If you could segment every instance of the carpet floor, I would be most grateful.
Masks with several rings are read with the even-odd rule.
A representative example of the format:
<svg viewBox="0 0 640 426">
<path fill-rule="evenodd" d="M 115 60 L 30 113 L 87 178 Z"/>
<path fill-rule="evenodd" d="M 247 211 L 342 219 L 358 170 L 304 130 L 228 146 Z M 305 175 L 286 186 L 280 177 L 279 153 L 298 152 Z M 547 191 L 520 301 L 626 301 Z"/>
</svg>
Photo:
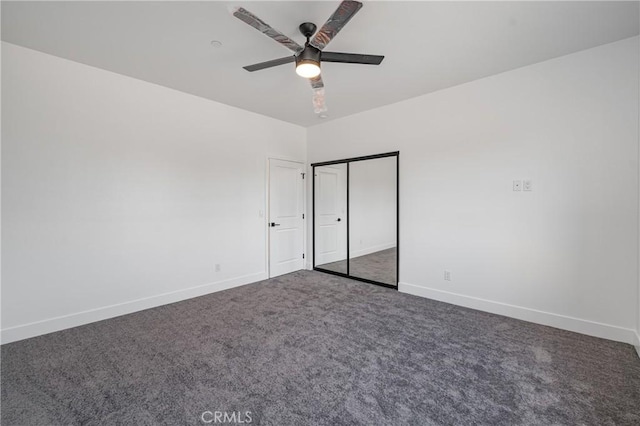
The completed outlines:
<svg viewBox="0 0 640 426">
<path fill-rule="evenodd" d="M 397 284 L 397 251 L 394 246 L 393 248 L 387 249 L 350 259 L 349 270 L 349 275 L 355 277 L 364 278 L 375 281 L 396 286 Z M 316 265 L 320 268 L 336 272 L 347 273 L 347 261 L 343 260 L 326 264 Z"/>
<path fill-rule="evenodd" d="M 450 305 L 319 272 L 301 271 L 277 278 L 2 346 L 1 373 L 2 425 L 202 425 L 202 413 L 218 411 L 246 416 L 248 410 L 253 424 L 272 425 L 470 425 L 575 425 L 640 424 L 640 361 L 631 346 Z"/>
</svg>

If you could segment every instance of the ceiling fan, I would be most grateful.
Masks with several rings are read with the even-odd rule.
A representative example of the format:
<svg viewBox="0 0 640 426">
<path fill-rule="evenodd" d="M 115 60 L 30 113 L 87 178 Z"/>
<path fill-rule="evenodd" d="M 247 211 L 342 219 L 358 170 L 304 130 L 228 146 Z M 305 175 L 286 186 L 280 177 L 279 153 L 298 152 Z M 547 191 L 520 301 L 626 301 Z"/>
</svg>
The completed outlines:
<svg viewBox="0 0 640 426">
<path fill-rule="evenodd" d="M 313 99 L 314 111 L 322 115 L 327 109 L 324 100 L 324 85 L 321 74 L 321 62 L 333 62 L 357 64 L 379 65 L 385 57 L 378 55 L 358 54 L 322 51 L 338 33 L 361 8 L 363 3 L 357 1 L 345 0 L 338 7 L 323 26 L 316 32 L 316 25 L 309 22 L 302 23 L 299 27 L 300 32 L 307 38 L 304 47 L 272 27 L 250 12 L 243 8 L 236 8 L 233 12 L 234 16 L 291 50 L 295 54 L 288 56 L 243 67 L 246 70 L 252 72 L 293 62 L 296 64 L 296 74 L 309 79 L 314 93 Z"/>
</svg>

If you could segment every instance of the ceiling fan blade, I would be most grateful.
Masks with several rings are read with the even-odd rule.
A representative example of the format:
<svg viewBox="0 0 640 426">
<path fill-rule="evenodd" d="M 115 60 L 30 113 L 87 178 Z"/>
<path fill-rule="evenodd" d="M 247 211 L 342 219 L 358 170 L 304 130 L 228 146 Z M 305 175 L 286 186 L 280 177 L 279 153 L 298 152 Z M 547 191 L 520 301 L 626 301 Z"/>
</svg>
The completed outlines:
<svg viewBox="0 0 640 426">
<path fill-rule="evenodd" d="M 311 78 L 309 79 L 313 92 L 313 96 L 312 100 L 315 114 L 319 114 L 323 113 L 327 111 L 325 100 L 325 93 L 324 84 L 321 75 L 316 76 L 318 77 Z"/>
<path fill-rule="evenodd" d="M 321 52 L 321 62 L 330 62 L 347 63 L 360 64 L 379 65 L 384 58 L 384 56 L 378 55 L 358 54 L 335 52 Z"/>
<path fill-rule="evenodd" d="M 312 89 L 317 89 L 322 88 L 325 86 L 324 85 L 321 75 L 316 76 L 318 77 L 314 77 L 309 79 Z"/>
<path fill-rule="evenodd" d="M 359 10 L 362 6 L 361 2 L 350 0 L 344 0 L 336 10 L 322 27 L 315 35 L 309 43 L 320 50 L 322 50 L 328 44 Z"/>
<path fill-rule="evenodd" d="M 295 56 L 291 55 L 293 56 L 289 56 L 260 63 L 255 64 L 242 67 L 246 70 L 252 72 L 281 65 L 295 61 Z"/>
<path fill-rule="evenodd" d="M 301 52 L 304 48 L 296 42 L 272 27 L 250 12 L 241 7 L 234 10 L 233 15 L 237 18 L 253 27 L 264 34 L 296 53 Z"/>
<path fill-rule="evenodd" d="M 319 89 L 314 89 L 313 100 L 314 113 L 319 114 L 326 113 L 327 111 L 325 100 L 324 87 Z"/>
</svg>

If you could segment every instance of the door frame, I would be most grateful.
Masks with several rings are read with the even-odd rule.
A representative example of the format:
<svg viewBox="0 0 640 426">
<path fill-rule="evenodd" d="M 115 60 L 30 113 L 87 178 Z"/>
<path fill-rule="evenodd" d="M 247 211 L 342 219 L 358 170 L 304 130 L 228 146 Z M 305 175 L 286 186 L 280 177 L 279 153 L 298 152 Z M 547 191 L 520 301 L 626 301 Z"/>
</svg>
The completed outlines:
<svg viewBox="0 0 640 426">
<path fill-rule="evenodd" d="M 400 279 L 400 193 L 400 172 L 399 151 L 385 153 L 330 161 L 315 163 L 311 163 L 312 175 L 312 190 L 312 212 L 311 216 L 312 236 L 312 243 L 311 247 L 312 253 L 312 266 L 314 270 L 377 285 L 398 290 Z M 349 202 L 349 165 L 353 162 L 382 158 L 396 157 L 396 259 L 396 286 L 368 279 L 350 275 L 349 271 L 350 267 L 349 262 L 350 258 L 349 235 L 350 231 Z M 346 234 L 347 248 L 347 273 L 333 271 L 316 266 L 315 251 L 315 168 L 319 166 L 325 166 L 346 163 L 346 168 L 347 186 L 346 190 L 347 206 L 346 216 L 347 220 L 346 226 L 347 228 Z"/>
<path fill-rule="evenodd" d="M 307 268 L 308 261 L 307 246 L 307 221 L 308 217 L 307 210 L 307 187 L 306 183 L 308 172 L 308 167 L 306 162 L 298 159 L 276 156 L 268 156 L 266 159 L 266 181 L 265 195 L 266 194 L 263 222 L 265 231 L 265 269 L 267 278 L 271 278 L 271 269 L 270 267 L 271 251 L 269 225 L 271 194 L 270 187 L 271 181 L 270 170 L 271 160 L 285 161 L 300 164 L 304 174 L 302 185 L 303 187 L 303 212 L 304 216 L 302 237 L 303 239 L 303 248 L 305 256 L 303 263 L 303 269 Z"/>
</svg>

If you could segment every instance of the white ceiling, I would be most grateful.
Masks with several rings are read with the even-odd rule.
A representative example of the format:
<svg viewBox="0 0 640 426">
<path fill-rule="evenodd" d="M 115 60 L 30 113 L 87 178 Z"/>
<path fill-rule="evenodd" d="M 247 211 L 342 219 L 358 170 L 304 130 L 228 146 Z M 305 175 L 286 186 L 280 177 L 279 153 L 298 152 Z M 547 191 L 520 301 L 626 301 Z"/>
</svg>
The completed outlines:
<svg viewBox="0 0 640 426">
<path fill-rule="evenodd" d="M 72 60 L 168 87 L 304 126 L 323 122 L 313 112 L 310 86 L 306 80 L 296 75 L 293 63 L 253 73 L 242 70 L 242 66 L 289 55 L 288 50 L 230 15 L 229 6 L 242 6 L 302 44 L 305 38 L 296 29 L 301 22 L 310 21 L 322 26 L 339 2 L 249 2 L 239 0 L 234 2 L 2 2 L 2 40 Z M 330 120 L 406 99 L 548 59 L 639 34 L 639 2 L 368 2 L 325 50 L 387 55 L 381 66 L 324 63 L 322 69 Z M 211 46 L 211 40 L 220 40 L 224 45 L 216 50 Z"/>
</svg>

